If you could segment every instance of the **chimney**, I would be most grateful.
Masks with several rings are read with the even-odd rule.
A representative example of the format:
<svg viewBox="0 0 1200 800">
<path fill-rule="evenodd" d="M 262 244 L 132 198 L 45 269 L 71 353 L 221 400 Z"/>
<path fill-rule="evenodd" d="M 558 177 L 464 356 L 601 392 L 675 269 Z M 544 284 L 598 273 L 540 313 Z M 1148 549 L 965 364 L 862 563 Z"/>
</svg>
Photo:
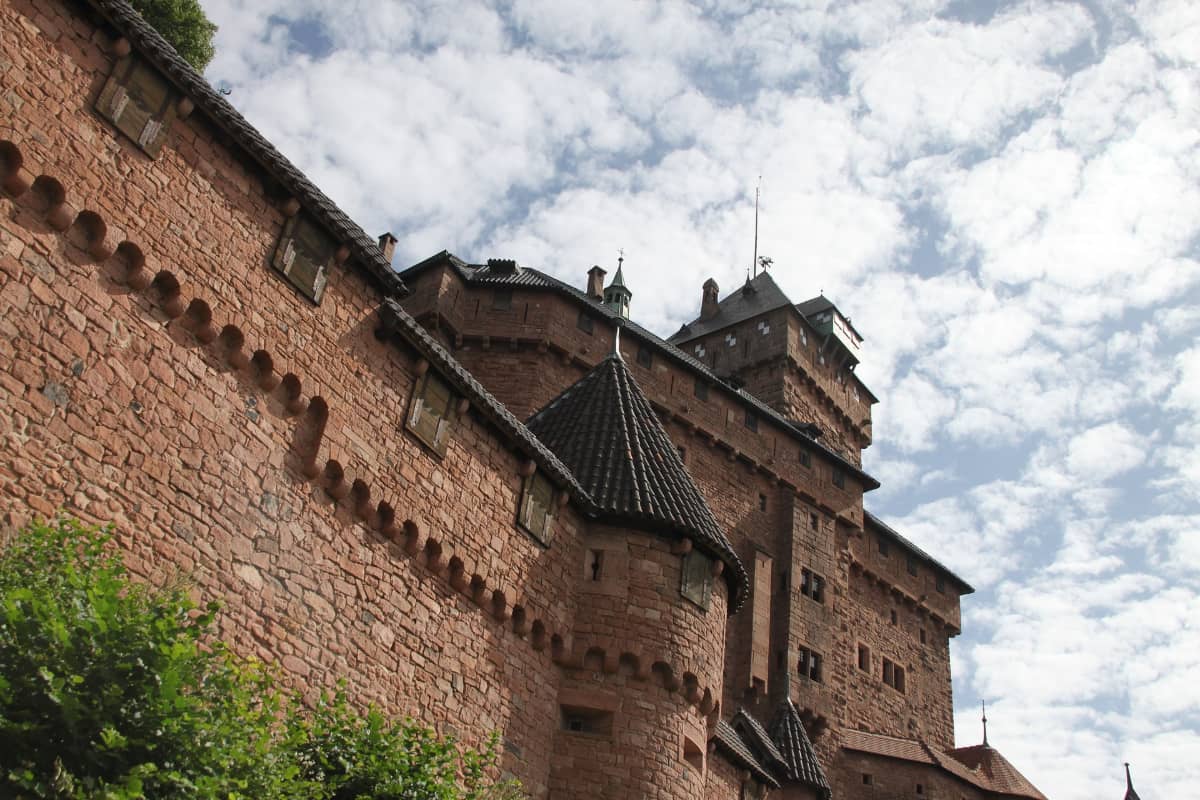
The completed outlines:
<svg viewBox="0 0 1200 800">
<path fill-rule="evenodd" d="M 596 265 L 591 268 L 587 274 L 587 288 L 586 293 L 588 297 L 597 300 L 603 300 L 603 295 L 604 281 L 606 274 L 605 270 Z"/>
<path fill-rule="evenodd" d="M 702 292 L 702 300 L 700 318 L 702 320 L 706 320 L 715 316 L 718 310 L 718 298 L 719 288 L 717 283 L 711 277 L 703 283 Z"/>
<path fill-rule="evenodd" d="M 398 241 L 396 237 L 390 232 L 386 232 L 380 236 L 378 240 L 379 248 L 382 253 L 384 259 L 391 264 L 395 247 Z"/>
</svg>

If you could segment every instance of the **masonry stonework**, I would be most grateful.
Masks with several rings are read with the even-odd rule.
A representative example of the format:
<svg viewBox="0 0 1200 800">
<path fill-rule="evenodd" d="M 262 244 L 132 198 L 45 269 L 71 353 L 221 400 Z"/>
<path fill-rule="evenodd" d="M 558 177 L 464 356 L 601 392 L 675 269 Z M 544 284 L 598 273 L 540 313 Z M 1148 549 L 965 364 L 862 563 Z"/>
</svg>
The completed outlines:
<svg viewBox="0 0 1200 800">
<path fill-rule="evenodd" d="M 1031 786 L 998 785 L 977 766 L 992 750 L 955 757 L 948 641 L 959 632 L 959 597 L 971 587 L 863 509 L 863 495 L 879 484 L 860 469 L 874 399 L 853 373 L 823 358 L 818 330 L 791 302 L 756 311 L 752 292 L 739 299 L 751 312 L 677 348 L 558 280 L 508 261 L 472 266 L 444 252 L 395 276 L 372 241 L 136 20 L 122 0 L 0 0 L 0 512 L 6 527 L 65 511 L 95 522 L 113 521 L 132 572 L 150 582 L 182 573 L 227 607 L 221 632 L 238 650 L 275 662 L 310 695 L 345 679 L 354 694 L 480 745 L 495 730 L 502 735 L 501 769 L 520 778 L 532 797 L 830 797 L 899 797 L 919 782 L 927 796 L 1041 797 Z M 133 55 L 161 71 L 176 92 L 172 118 L 153 157 L 93 107 L 118 59 Z M 628 406 L 591 410 L 598 428 L 620 438 L 635 428 L 658 449 L 642 452 L 633 440 L 601 452 L 534 432 L 566 391 L 593 391 L 597 380 L 619 380 Z M 286 222 L 297 214 L 316 221 L 336 245 L 317 304 L 272 268 Z M 430 379 L 449 387 L 437 447 L 412 430 Z M 534 477 L 550 483 L 545 532 L 535 536 L 526 517 Z M 806 734 L 772 739 L 763 726 L 791 703 Z M 703 579 L 707 608 L 684 595 L 685 584 Z"/>
</svg>

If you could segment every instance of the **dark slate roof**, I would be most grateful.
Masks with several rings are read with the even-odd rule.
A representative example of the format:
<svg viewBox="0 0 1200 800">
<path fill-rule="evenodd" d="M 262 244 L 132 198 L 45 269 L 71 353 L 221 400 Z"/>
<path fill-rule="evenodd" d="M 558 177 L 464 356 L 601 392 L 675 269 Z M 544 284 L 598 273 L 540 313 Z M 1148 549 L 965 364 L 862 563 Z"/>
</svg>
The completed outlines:
<svg viewBox="0 0 1200 800">
<path fill-rule="evenodd" d="M 669 338 L 670 342 L 677 345 L 770 311 L 791 305 L 790 301 L 767 271 L 763 271 L 719 302 L 717 313 L 708 319 L 696 319 L 682 326 L 679 331 Z"/>
<path fill-rule="evenodd" d="M 831 788 L 823 772 L 812 744 L 804 727 L 798 711 L 789 698 L 780 704 L 771 727 L 771 736 L 782 756 L 785 765 L 784 776 L 788 781 L 799 782 L 817 789 L 827 798 L 831 795 Z"/>
<path fill-rule="evenodd" d="M 724 573 L 730 586 L 730 613 L 744 601 L 747 582 L 744 568 L 689 475 L 673 443 L 618 352 L 612 354 L 526 421 L 527 427 L 568 467 L 590 498 L 598 518 L 657 532 L 667 532 L 692 538 L 696 546 L 726 563 Z"/>
<path fill-rule="evenodd" d="M 715 726 L 713 739 L 719 749 L 727 755 L 732 762 L 749 770 L 761 782 L 776 788 L 780 786 L 779 782 L 762 764 L 736 730 L 723 720 L 719 720 Z"/>
<path fill-rule="evenodd" d="M 758 720 L 743 708 L 739 708 L 731 719 L 731 725 L 767 765 L 775 772 L 781 772 L 786 769 L 786 759 L 776 746 L 773 740 Z"/>
<path fill-rule="evenodd" d="M 568 468 L 499 401 L 495 398 L 418 323 L 393 299 L 387 299 L 380 310 L 383 330 L 404 339 L 429 361 L 433 369 L 461 394 L 471 400 L 473 407 L 489 422 L 518 445 L 525 455 L 531 458 L 553 483 L 566 490 L 586 512 L 593 508 L 592 500 Z"/>
<path fill-rule="evenodd" d="M 259 164 L 286 190 L 299 200 L 303 208 L 328 229 L 335 238 L 350 248 L 352 260 L 361 265 L 386 293 L 403 295 L 407 289 L 379 248 L 377 242 L 369 236 L 285 157 L 188 63 L 124 0 L 87 0 L 94 8 L 128 39 L 137 53 L 148 60 L 194 103 L 197 111 L 203 113 Z"/>
<path fill-rule="evenodd" d="M 903 547 L 925 561 L 928 565 L 941 572 L 959 586 L 960 594 L 970 594 L 975 591 L 973 587 L 936 559 L 885 523 L 873 513 L 864 509 L 864 519 L 865 527 L 873 526 L 880 532 L 884 533 Z"/>
<path fill-rule="evenodd" d="M 736 398 L 741 404 L 804 441 L 808 447 L 822 454 L 862 482 L 865 492 L 878 488 L 879 482 L 843 456 L 814 438 L 819 429 L 812 425 L 788 419 L 750 393 L 732 387 L 701 362 L 679 348 L 629 319 L 623 318 L 616 312 L 567 283 L 538 270 L 518 265 L 513 273 L 498 273 L 486 265 L 471 265 L 444 250 L 400 272 L 400 278 L 410 277 L 439 263 L 448 263 L 465 283 L 494 286 L 501 285 L 549 290 L 569 298 L 616 325 L 623 325 L 623 332 L 651 346 L 661 355 L 685 367 Z"/>
</svg>

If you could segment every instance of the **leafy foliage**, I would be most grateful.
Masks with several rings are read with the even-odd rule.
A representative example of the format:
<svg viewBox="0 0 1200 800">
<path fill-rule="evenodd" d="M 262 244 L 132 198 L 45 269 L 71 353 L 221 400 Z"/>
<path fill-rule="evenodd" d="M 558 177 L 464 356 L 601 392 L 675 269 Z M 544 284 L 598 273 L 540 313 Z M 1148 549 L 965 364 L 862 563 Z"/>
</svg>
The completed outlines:
<svg viewBox="0 0 1200 800">
<path fill-rule="evenodd" d="M 342 692 L 322 697 L 315 710 L 306 710 L 297 696 L 282 689 L 276 674 L 258 662 L 239 658 L 213 636 L 217 604 L 199 608 L 181 583 L 156 590 L 131 580 L 110 542 L 113 534 L 66 520 L 26 527 L 0 556 L 0 796 L 65 800 L 123 800 L 135 798 L 313 798 L 317 800 L 455 800 L 516 796 L 516 784 L 489 784 L 484 774 L 495 761 L 495 742 L 481 753 L 464 749 L 411 721 L 389 721 L 376 708 L 360 713 Z"/>
<path fill-rule="evenodd" d="M 198 0 L 130 0 L 131 4 L 176 50 L 183 58 L 199 71 L 203 71 L 215 54 L 213 40 L 218 27 L 207 18 Z"/>
</svg>

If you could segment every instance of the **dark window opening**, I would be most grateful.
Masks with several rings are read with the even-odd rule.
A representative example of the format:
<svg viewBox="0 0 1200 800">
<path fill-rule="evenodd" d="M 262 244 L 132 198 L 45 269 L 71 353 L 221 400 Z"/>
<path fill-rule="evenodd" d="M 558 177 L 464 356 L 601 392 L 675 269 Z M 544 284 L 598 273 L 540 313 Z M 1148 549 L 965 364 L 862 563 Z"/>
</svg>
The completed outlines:
<svg viewBox="0 0 1200 800">
<path fill-rule="evenodd" d="M 866 672 L 870 672 L 870 650 L 866 645 L 859 644 L 857 651 L 857 662 L 859 670 Z"/>
<path fill-rule="evenodd" d="M 824 604 L 825 594 L 825 580 L 823 577 L 814 574 L 813 578 L 812 599 L 821 604 Z"/>
<path fill-rule="evenodd" d="M 491 308 L 494 310 L 506 311 L 511 309 L 513 296 L 511 290 L 507 289 L 496 289 L 493 294 Z"/>
<path fill-rule="evenodd" d="M 888 659 L 884 658 L 882 674 L 884 683 L 892 687 L 902 694 L 905 693 L 905 668 L 893 662 Z"/>
<path fill-rule="evenodd" d="M 593 333 L 594 327 L 594 321 L 592 317 L 585 312 L 580 312 L 577 318 L 577 322 L 576 324 L 578 329 L 590 335 Z"/>
<path fill-rule="evenodd" d="M 909 554 L 906 560 L 908 573 L 913 576 L 918 576 L 918 563 L 917 558 L 913 555 Z"/>
<path fill-rule="evenodd" d="M 767 511 L 767 496 L 760 493 L 758 497 L 759 501 L 759 510 L 763 512 Z"/>
<path fill-rule="evenodd" d="M 694 387 L 694 396 L 700 400 L 707 401 L 709 392 L 708 391 L 708 384 L 703 380 L 698 378 L 695 382 Z"/>
<path fill-rule="evenodd" d="M 603 551 L 589 549 L 587 552 L 587 576 L 590 581 L 600 581 L 603 571 Z"/>
<path fill-rule="evenodd" d="M 838 488 L 843 489 L 845 488 L 845 473 L 840 469 L 834 468 L 831 472 L 831 483 Z"/>
<path fill-rule="evenodd" d="M 925 628 L 921 628 L 919 632 L 919 636 L 921 644 L 926 644 L 927 639 Z"/>
<path fill-rule="evenodd" d="M 651 350 L 645 346 L 640 346 L 637 352 L 636 363 L 645 368 L 651 368 L 653 361 L 653 356 Z"/>
<path fill-rule="evenodd" d="M 819 518 L 818 514 L 814 513 L 810 513 L 810 526 L 812 530 L 819 530 Z"/>
<path fill-rule="evenodd" d="M 822 655 L 805 647 L 801 647 L 799 653 L 800 653 L 797 667 L 799 675 L 816 682 L 822 682 Z"/>
<path fill-rule="evenodd" d="M 752 431 L 757 432 L 758 430 L 758 418 L 752 411 L 746 410 L 744 418 L 744 425 Z"/>
<path fill-rule="evenodd" d="M 614 712 L 584 707 L 563 705 L 560 709 L 561 713 L 561 726 L 563 730 L 575 733 L 587 734 L 595 736 L 612 736 Z"/>
<path fill-rule="evenodd" d="M 807 569 L 801 569 L 801 582 L 800 591 L 802 595 L 823 604 L 824 600 L 825 579 L 821 576 Z"/>
<path fill-rule="evenodd" d="M 898 617 L 897 613 L 894 609 L 890 611 L 890 621 L 892 625 L 898 624 Z"/>
<path fill-rule="evenodd" d="M 922 784 L 918 783 L 916 786 L 916 794 L 920 795 L 924 795 L 924 788 Z"/>
<path fill-rule="evenodd" d="M 862 784 L 867 786 L 873 785 L 873 776 L 868 773 L 862 773 Z"/>
<path fill-rule="evenodd" d="M 688 764 L 699 772 L 703 772 L 704 766 L 704 754 L 702 749 L 690 738 L 684 736 L 683 749 L 683 755 L 684 759 Z"/>
<path fill-rule="evenodd" d="M 799 462 L 802 467 L 811 468 L 812 459 L 811 458 L 811 454 L 805 450 L 799 450 Z"/>
<path fill-rule="evenodd" d="M 941 575 L 936 575 L 935 586 L 937 593 L 945 593 L 945 578 Z"/>
<path fill-rule="evenodd" d="M 803 596 L 809 596 L 812 573 L 807 569 L 801 569 L 801 582 L 800 591 Z"/>
<path fill-rule="evenodd" d="M 890 543 L 882 536 L 877 537 L 877 548 L 880 555 L 885 558 L 889 557 L 890 549 Z"/>
</svg>

